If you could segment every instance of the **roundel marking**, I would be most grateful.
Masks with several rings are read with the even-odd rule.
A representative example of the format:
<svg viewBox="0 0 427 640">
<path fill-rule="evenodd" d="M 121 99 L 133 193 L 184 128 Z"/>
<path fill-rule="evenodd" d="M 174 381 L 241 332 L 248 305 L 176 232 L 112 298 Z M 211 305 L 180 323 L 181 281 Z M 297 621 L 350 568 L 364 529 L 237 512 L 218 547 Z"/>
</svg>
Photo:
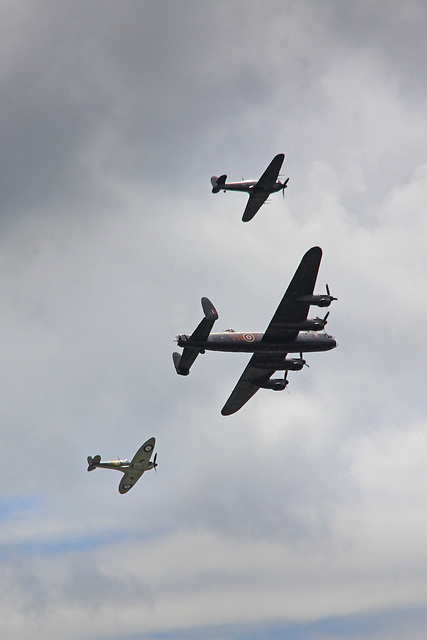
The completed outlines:
<svg viewBox="0 0 427 640">
<path fill-rule="evenodd" d="M 127 484 L 125 485 L 124 485 L 123 489 L 128 490 L 130 489 L 132 485 L 131 484 Z"/>
<path fill-rule="evenodd" d="M 254 340 L 254 336 L 251 334 L 244 334 L 243 337 L 247 342 L 253 342 Z"/>
<path fill-rule="evenodd" d="M 153 446 L 151 445 L 147 445 L 144 447 L 144 451 L 147 452 L 151 452 L 153 450 Z"/>
</svg>

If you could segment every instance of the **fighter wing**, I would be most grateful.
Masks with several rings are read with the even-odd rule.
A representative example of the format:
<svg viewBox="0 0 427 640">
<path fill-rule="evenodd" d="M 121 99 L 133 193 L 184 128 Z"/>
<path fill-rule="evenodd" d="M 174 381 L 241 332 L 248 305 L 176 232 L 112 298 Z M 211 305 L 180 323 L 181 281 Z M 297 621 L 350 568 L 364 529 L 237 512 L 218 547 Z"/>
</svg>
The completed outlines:
<svg viewBox="0 0 427 640">
<path fill-rule="evenodd" d="M 273 159 L 259 180 L 251 189 L 250 196 L 243 214 L 242 221 L 246 222 L 252 219 L 271 193 L 275 185 L 282 165 L 284 160 L 284 154 L 278 154 Z"/>
<path fill-rule="evenodd" d="M 136 469 L 131 470 L 127 470 L 124 475 L 119 485 L 118 489 L 120 494 L 123 494 L 129 491 L 139 479 L 144 472 L 144 471 Z"/>
<path fill-rule="evenodd" d="M 130 490 L 139 479 L 147 468 L 149 467 L 151 455 L 154 449 L 155 443 L 155 439 L 153 436 L 143 444 L 134 456 L 129 466 L 124 473 L 124 475 L 119 485 L 119 492 L 122 494 Z"/>
<path fill-rule="evenodd" d="M 266 191 L 271 191 L 276 183 L 282 165 L 285 157 L 283 153 L 282 153 L 275 156 L 259 180 L 253 187 L 262 189 Z"/>
<path fill-rule="evenodd" d="M 264 368 L 257 368 L 256 365 L 259 354 L 254 354 L 242 374 L 233 391 L 221 411 L 222 416 L 230 415 L 238 411 L 258 390 L 261 384 L 268 381 L 275 371 L 275 369 L 267 370 Z M 262 354 L 264 361 L 265 359 L 265 354 Z"/>
<path fill-rule="evenodd" d="M 131 466 L 142 467 L 145 471 L 149 464 L 151 456 L 155 446 L 155 439 L 156 438 L 152 437 L 143 444 L 134 456 L 131 461 Z"/>
<path fill-rule="evenodd" d="M 271 193 L 262 191 L 252 190 L 249 197 L 247 204 L 242 217 L 242 221 L 245 222 L 250 221 L 255 215 L 267 199 Z M 255 189 L 255 187 L 252 188 Z"/>
<path fill-rule="evenodd" d="M 278 337 L 281 341 L 287 341 L 294 340 L 297 336 L 300 330 L 288 328 L 302 322 L 307 318 L 308 311 L 310 306 L 309 303 L 299 301 L 298 299 L 307 295 L 312 295 L 316 281 L 322 255 L 322 251 L 320 247 L 311 247 L 303 257 L 275 313 L 266 330 L 262 339 L 263 342 L 277 342 Z"/>
</svg>

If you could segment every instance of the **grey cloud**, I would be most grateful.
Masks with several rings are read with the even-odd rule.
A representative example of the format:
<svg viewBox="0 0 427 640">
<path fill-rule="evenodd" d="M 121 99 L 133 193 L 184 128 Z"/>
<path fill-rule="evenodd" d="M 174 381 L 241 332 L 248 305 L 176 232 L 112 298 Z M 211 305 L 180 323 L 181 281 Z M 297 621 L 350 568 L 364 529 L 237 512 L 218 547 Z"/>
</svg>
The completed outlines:
<svg viewBox="0 0 427 640">
<path fill-rule="evenodd" d="M 2 491 L 9 496 L 37 495 L 40 507 L 2 521 L 1 540 L 20 560 L 14 564 L 1 561 L 11 581 L 11 633 L 25 638 L 24 613 L 35 615 L 45 638 L 55 637 L 71 615 L 70 637 L 108 637 L 117 632 L 117 614 L 126 635 L 142 629 L 139 603 L 154 608 L 154 630 L 174 629 L 208 625 L 214 602 L 217 623 L 247 624 L 246 611 L 254 609 L 253 620 L 293 618 L 279 606 L 296 596 L 291 583 L 282 589 L 289 571 L 298 582 L 305 618 L 318 619 L 353 609 L 347 602 L 374 585 L 384 608 L 403 607 L 420 584 L 415 562 L 423 566 L 424 523 L 413 526 L 425 484 L 421 466 L 408 463 L 424 447 L 425 271 L 425 118 L 415 65 L 398 57 L 406 48 L 414 59 L 425 45 L 414 41 L 425 11 L 416 2 L 389 14 L 382 6 L 302 3 L 218 3 L 213 7 L 190 3 L 78 2 L 65 6 L 42 1 L 3 6 L 1 77 L 3 96 L 0 285 L 2 305 L 1 432 L 6 461 L 0 470 Z M 271 317 L 303 253 L 316 243 L 325 249 L 317 289 L 329 283 L 338 299 L 327 324 L 340 343 L 336 351 L 309 357 L 310 368 L 292 377 L 289 395 L 261 391 L 237 415 L 224 420 L 218 413 L 248 360 L 231 354 L 204 354 L 186 380 L 176 376 L 171 359 L 175 334 L 192 330 L 201 318 L 200 296 L 209 295 L 220 311 L 219 328 L 262 330 Z M 209 176 L 215 172 L 256 178 L 276 151 L 286 152 L 285 171 L 291 178 L 285 201 L 273 197 L 248 226 L 240 222 L 245 196 L 210 193 Z M 128 457 L 150 434 L 158 437 L 159 474 L 147 474 L 127 497 L 117 494 L 118 473 L 86 472 L 85 456 Z M 317 606 L 328 578 L 327 559 L 331 568 L 341 560 L 330 605 Z M 404 596 L 390 585 L 392 554 L 407 586 Z M 411 530 L 411 554 L 404 539 L 410 529 L 399 516 L 405 502 Z M 391 49 L 401 21 L 405 26 L 395 52 Z M 355 604 L 365 613 L 370 607 L 368 596 Z M 85 540 L 96 540 L 86 554 L 78 551 Z M 104 614 L 102 629 L 93 620 L 93 611 Z M 116 597 L 117 609 L 106 612 Z"/>
</svg>

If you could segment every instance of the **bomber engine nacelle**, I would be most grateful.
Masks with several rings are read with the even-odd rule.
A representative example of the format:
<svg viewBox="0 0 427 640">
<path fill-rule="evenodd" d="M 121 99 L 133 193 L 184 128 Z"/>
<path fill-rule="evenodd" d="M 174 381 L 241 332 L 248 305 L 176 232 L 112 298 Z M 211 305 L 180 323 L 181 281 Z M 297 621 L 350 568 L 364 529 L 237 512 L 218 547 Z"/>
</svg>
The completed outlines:
<svg viewBox="0 0 427 640">
<path fill-rule="evenodd" d="M 338 299 L 332 296 L 330 292 L 328 284 L 326 284 L 326 288 L 327 294 L 312 295 L 308 295 L 297 298 L 297 301 L 320 307 L 325 307 L 330 306 L 331 302 Z"/>
<path fill-rule="evenodd" d="M 267 381 L 262 383 L 258 383 L 261 388 L 274 390 L 275 391 L 280 391 L 284 390 L 289 382 L 287 379 L 271 379 Z"/>
<path fill-rule="evenodd" d="M 297 323 L 286 323 L 283 328 L 287 330 L 306 331 L 322 331 L 327 323 L 327 319 L 329 315 L 329 311 L 324 318 L 309 318 Z"/>
<path fill-rule="evenodd" d="M 327 318 L 329 314 L 329 311 L 323 319 L 318 317 L 313 319 L 306 319 L 304 326 L 302 330 L 309 331 L 322 331 L 327 323 Z"/>
<path fill-rule="evenodd" d="M 257 360 L 256 367 L 260 369 L 272 370 L 273 368 L 277 371 L 300 371 L 306 364 L 306 360 L 302 358 L 284 358 L 280 356 L 274 359 L 270 358 L 264 361 L 259 358 Z"/>
<path fill-rule="evenodd" d="M 306 360 L 302 358 L 292 358 L 288 359 L 286 358 L 284 362 L 284 369 L 282 370 L 300 371 L 306 364 Z"/>
</svg>

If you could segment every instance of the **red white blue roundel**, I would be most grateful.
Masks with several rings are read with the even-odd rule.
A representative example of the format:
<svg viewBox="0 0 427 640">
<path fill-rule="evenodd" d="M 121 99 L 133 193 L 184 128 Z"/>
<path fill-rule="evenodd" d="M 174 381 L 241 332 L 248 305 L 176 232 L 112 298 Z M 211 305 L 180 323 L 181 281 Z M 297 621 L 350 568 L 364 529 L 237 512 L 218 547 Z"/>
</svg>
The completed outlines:
<svg viewBox="0 0 427 640">
<path fill-rule="evenodd" d="M 253 342 L 254 340 L 254 336 L 251 334 L 244 334 L 243 337 L 247 342 Z"/>
<path fill-rule="evenodd" d="M 153 449 L 153 445 L 149 444 L 145 446 L 144 447 L 144 451 L 147 452 L 151 452 Z"/>
</svg>

